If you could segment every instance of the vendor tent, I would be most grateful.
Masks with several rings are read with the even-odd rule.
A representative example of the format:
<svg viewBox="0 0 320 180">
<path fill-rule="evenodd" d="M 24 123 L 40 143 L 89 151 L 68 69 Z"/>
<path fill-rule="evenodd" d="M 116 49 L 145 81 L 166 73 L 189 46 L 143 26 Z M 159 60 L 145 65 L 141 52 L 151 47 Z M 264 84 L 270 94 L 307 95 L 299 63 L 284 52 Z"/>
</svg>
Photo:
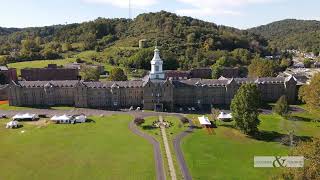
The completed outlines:
<svg viewBox="0 0 320 180">
<path fill-rule="evenodd" d="M 59 116 L 57 115 L 53 116 L 50 120 L 55 122 L 58 123 L 70 123 L 72 118 L 72 116 L 69 116 L 64 114 L 64 115 Z"/>
<path fill-rule="evenodd" d="M 56 115 L 51 118 L 51 121 L 53 121 L 57 123 L 65 123 L 63 124 L 70 123 L 82 123 L 86 122 L 87 117 L 84 115 L 75 115 L 71 116 L 67 115 L 62 115 L 60 116 Z"/>
<path fill-rule="evenodd" d="M 75 115 L 73 119 L 75 123 L 82 123 L 86 122 L 87 117 L 84 115 Z"/>
<path fill-rule="evenodd" d="M 200 117 L 198 117 L 199 123 L 202 125 L 211 125 L 211 123 L 208 118 L 209 117 L 202 116 Z"/>
<path fill-rule="evenodd" d="M 37 115 L 35 114 L 26 113 L 24 114 L 17 114 L 11 118 L 15 121 L 24 120 L 29 120 L 33 121 L 33 120 L 37 119 Z"/>
<path fill-rule="evenodd" d="M 228 113 L 220 112 L 219 116 L 218 114 L 218 119 L 221 120 L 228 120 L 232 119 L 232 117 L 231 113 Z"/>
<path fill-rule="evenodd" d="M 6 128 L 18 128 L 20 126 L 18 121 L 11 121 L 6 124 Z"/>
</svg>

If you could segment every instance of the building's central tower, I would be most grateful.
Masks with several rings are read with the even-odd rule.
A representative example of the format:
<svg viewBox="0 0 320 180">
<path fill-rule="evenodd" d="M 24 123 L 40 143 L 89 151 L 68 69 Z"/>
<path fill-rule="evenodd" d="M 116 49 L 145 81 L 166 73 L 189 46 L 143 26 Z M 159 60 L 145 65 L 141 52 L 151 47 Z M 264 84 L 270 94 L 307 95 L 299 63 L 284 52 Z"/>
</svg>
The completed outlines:
<svg viewBox="0 0 320 180">
<path fill-rule="evenodd" d="M 154 56 L 151 62 L 151 67 L 150 78 L 151 80 L 156 79 L 165 79 L 165 73 L 163 71 L 163 62 L 160 57 L 160 52 L 158 48 L 156 47 L 155 46 L 154 55 Z"/>
</svg>

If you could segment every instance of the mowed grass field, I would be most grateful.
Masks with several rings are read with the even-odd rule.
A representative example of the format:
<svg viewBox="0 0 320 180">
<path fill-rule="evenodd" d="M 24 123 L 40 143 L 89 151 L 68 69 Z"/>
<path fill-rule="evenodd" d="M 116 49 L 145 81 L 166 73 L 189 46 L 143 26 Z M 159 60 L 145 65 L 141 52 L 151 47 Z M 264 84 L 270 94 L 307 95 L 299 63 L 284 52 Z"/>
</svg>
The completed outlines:
<svg viewBox="0 0 320 180">
<path fill-rule="evenodd" d="M 44 179 L 48 180 L 65 179 L 131 179 L 147 179 L 145 180 L 155 179 L 155 169 L 152 145 L 142 138 L 129 131 L 128 124 L 133 118 L 127 115 L 115 115 L 108 117 L 96 117 L 90 118 L 96 122 L 72 125 L 66 125 L 52 124 L 41 127 L 27 123 L 20 129 L 4 129 L 5 123 L 9 120 L 1 120 L 0 125 L 0 179 L 25 179 L 40 180 Z"/>
<path fill-rule="evenodd" d="M 50 64 L 57 64 L 58 66 L 62 65 L 62 66 L 67 64 L 70 63 L 75 62 L 75 58 L 66 58 L 68 59 L 48 60 L 41 60 L 29 61 L 13 63 L 8 64 L 6 65 L 10 68 L 16 68 L 17 70 L 18 75 L 20 75 L 20 70 L 24 68 L 40 68 L 47 67 L 49 63 Z"/>
<path fill-rule="evenodd" d="M 215 135 L 210 135 L 203 129 L 197 129 L 190 135 L 183 139 L 182 148 L 193 179 L 204 179 L 208 180 L 213 179 L 268 179 L 277 175 L 281 170 L 274 168 L 254 168 L 253 160 L 254 156 L 264 156 L 287 155 L 289 150 L 289 147 L 282 145 L 275 140 L 268 140 L 268 137 L 264 140 L 257 140 L 246 136 L 237 130 L 228 126 L 233 123 L 215 128 Z M 273 134 L 287 134 L 287 129 L 294 127 L 295 133 L 299 136 L 320 136 L 320 123 L 310 122 L 307 119 L 317 118 L 315 115 L 305 112 L 296 114 L 293 116 L 301 117 L 300 121 L 295 121 L 293 127 L 293 123 L 288 121 L 277 115 L 260 115 L 261 124 L 259 130 L 265 132 L 266 137 L 275 135 Z"/>
</svg>

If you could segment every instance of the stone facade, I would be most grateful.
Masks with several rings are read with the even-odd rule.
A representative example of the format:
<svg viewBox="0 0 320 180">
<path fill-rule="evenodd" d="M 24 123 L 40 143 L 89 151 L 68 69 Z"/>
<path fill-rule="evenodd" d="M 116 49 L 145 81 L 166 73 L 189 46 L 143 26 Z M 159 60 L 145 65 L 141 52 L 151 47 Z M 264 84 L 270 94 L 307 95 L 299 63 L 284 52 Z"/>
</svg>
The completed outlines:
<svg viewBox="0 0 320 180">
<path fill-rule="evenodd" d="M 21 78 L 28 81 L 41 81 L 60 80 L 75 80 L 79 79 L 79 70 L 74 68 L 65 68 L 57 67 L 57 65 L 56 64 L 52 64 L 45 68 L 30 68 L 22 69 L 21 72 Z"/>
<path fill-rule="evenodd" d="M 151 110 L 168 111 L 175 111 L 182 107 L 187 107 L 208 108 L 212 105 L 228 105 L 237 91 L 241 84 L 250 83 L 256 84 L 261 92 L 262 100 L 270 102 L 274 102 L 279 99 L 282 95 L 286 95 L 291 103 L 295 102 L 297 93 L 297 82 L 294 77 L 284 78 L 257 78 L 256 79 L 242 78 L 231 79 L 223 78 L 217 80 L 209 79 L 168 80 L 144 80 L 115 82 L 111 81 L 107 82 L 60 81 L 25 81 L 13 82 L 9 87 L 9 103 L 13 106 L 52 106 L 63 105 L 79 107 L 99 108 L 110 109 L 128 108 L 132 106 Z"/>
</svg>

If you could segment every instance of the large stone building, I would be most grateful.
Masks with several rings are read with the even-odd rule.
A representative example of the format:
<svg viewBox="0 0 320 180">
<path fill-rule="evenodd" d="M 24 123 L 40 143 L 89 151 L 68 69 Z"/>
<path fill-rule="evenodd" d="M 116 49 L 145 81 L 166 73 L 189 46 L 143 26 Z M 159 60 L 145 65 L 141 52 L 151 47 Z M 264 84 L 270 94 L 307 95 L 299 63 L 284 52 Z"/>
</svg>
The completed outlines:
<svg viewBox="0 0 320 180">
<path fill-rule="evenodd" d="M 48 67 L 44 68 L 29 68 L 21 69 L 21 78 L 28 81 L 41 81 L 60 80 L 76 80 L 80 78 L 79 75 L 79 70 L 75 68 L 67 68 L 59 67 L 55 64 L 49 64 Z"/>
<path fill-rule="evenodd" d="M 146 109 L 162 111 L 175 111 L 183 107 L 209 108 L 213 105 L 226 105 L 230 104 L 233 97 L 241 85 L 247 83 L 256 83 L 261 92 L 262 100 L 274 102 L 282 95 L 286 95 L 291 103 L 296 100 L 297 88 L 297 82 L 294 77 L 280 78 L 244 78 L 196 79 L 182 79 L 178 80 L 165 78 L 162 68 L 163 63 L 159 55 L 159 50 L 156 48 L 154 57 L 151 62 L 152 70 L 150 76 L 140 80 L 115 82 L 111 81 L 106 82 L 102 82 L 66 81 L 25 81 L 13 82 L 9 88 L 9 104 L 15 106 L 31 106 L 40 105 L 45 106 L 64 105 L 80 107 L 99 108 L 112 109 L 127 108 L 132 106 Z"/>
</svg>

